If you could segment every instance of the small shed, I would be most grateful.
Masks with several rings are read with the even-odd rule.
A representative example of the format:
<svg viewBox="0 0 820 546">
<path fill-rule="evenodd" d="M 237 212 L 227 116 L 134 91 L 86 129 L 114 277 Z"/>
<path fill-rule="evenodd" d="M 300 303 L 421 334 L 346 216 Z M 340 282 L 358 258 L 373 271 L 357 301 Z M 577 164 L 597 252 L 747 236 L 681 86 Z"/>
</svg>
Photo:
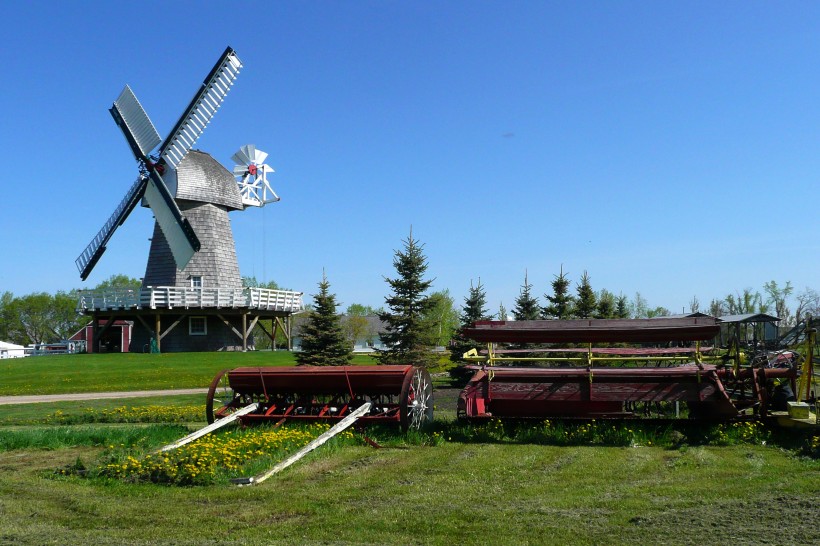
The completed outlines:
<svg viewBox="0 0 820 546">
<path fill-rule="evenodd" d="M 725 327 L 720 328 L 722 341 L 726 344 L 730 344 L 733 338 L 740 344 L 744 344 L 757 348 L 761 343 L 767 348 L 775 348 L 779 336 L 778 323 L 781 319 L 777 317 L 763 313 L 748 313 L 722 316 L 718 318 Z"/>
<path fill-rule="evenodd" d="M 99 320 L 100 352 L 129 352 L 129 348 L 133 326 L 133 322 L 122 320 L 115 320 L 109 325 L 107 320 Z M 69 338 L 69 341 L 84 341 L 88 352 L 93 352 L 96 345 L 93 343 L 94 339 L 94 327 L 92 321 L 79 330 Z"/>
<path fill-rule="evenodd" d="M 0 359 L 15 358 L 19 358 L 27 356 L 24 346 L 0 341 Z"/>
</svg>

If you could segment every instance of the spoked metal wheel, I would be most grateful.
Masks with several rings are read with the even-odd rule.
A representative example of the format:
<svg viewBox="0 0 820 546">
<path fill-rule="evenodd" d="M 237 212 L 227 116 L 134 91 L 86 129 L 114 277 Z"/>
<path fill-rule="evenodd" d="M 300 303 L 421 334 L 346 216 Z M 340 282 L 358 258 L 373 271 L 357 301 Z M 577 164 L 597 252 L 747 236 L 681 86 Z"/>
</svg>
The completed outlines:
<svg viewBox="0 0 820 546">
<path fill-rule="evenodd" d="M 405 378 L 400 397 L 400 421 L 403 432 L 411 428 L 418 430 L 433 420 L 432 385 L 430 374 L 425 368 L 413 368 Z"/>
<path fill-rule="evenodd" d="M 210 424 L 240 409 L 239 397 L 230 386 L 228 379 L 228 370 L 224 370 L 219 372 L 212 382 L 207 393 L 206 404 L 206 412 L 207 422 Z"/>
</svg>

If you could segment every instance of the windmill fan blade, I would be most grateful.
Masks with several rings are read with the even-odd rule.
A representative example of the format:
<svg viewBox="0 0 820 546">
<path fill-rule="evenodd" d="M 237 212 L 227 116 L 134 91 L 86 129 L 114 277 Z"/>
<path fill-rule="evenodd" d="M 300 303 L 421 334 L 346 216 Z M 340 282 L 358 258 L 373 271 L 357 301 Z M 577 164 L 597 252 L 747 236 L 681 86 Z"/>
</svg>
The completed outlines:
<svg viewBox="0 0 820 546">
<path fill-rule="evenodd" d="M 176 125 L 160 148 L 160 154 L 170 166 L 174 169 L 190 150 L 218 109 L 237 77 L 242 64 L 232 48 L 228 47 L 207 77 Z"/>
<path fill-rule="evenodd" d="M 104 225 L 81 254 L 75 261 L 82 280 L 86 279 L 106 249 L 106 245 L 118 226 L 122 224 L 139 201 L 144 193 L 147 179 L 140 176 L 131 186 L 125 196 Z"/>
<path fill-rule="evenodd" d="M 251 144 L 242 146 L 232 157 L 232 160 L 238 164 L 247 166 L 253 162 L 253 158 L 255 154 L 255 146 Z"/>
<path fill-rule="evenodd" d="M 136 144 L 139 154 L 134 150 L 136 156 L 141 159 L 146 156 L 161 142 L 161 138 L 145 111 L 128 85 L 114 102 L 111 112 L 132 147 Z"/>
<path fill-rule="evenodd" d="M 260 150 L 256 149 L 254 145 L 250 144 L 241 147 L 231 158 L 238 164 L 247 166 L 252 163 L 258 165 L 262 164 L 268 156 L 268 154 Z"/>
<path fill-rule="evenodd" d="M 173 255 L 177 268 L 181 270 L 187 265 L 194 253 L 200 250 L 200 243 L 193 229 L 187 219 L 183 217 L 182 213 L 168 190 L 161 176 L 153 169 L 145 189 L 144 198 L 152 210 Z"/>
</svg>

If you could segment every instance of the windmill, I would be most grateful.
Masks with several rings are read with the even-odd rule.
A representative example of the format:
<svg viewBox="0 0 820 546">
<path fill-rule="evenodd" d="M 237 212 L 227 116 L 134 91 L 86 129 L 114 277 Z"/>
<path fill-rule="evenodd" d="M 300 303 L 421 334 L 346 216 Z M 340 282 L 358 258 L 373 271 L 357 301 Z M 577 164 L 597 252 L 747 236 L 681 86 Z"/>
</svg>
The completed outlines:
<svg viewBox="0 0 820 546">
<path fill-rule="evenodd" d="M 171 254 L 177 270 L 184 270 L 194 255 L 202 246 L 197 232 L 180 209 L 166 181 L 176 190 L 180 189 L 177 170 L 218 109 L 237 77 L 242 64 L 233 49 L 228 47 L 217 62 L 166 139 L 162 139 L 129 86 L 124 89 L 109 111 L 126 139 L 138 163 L 139 175 L 110 217 L 75 262 L 82 280 L 86 279 L 106 249 L 107 244 L 118 227 L 123 224 L 135 207 L 141 200 L 150 207 L 156 220 L 152 248 L 157 241 Z"/>
<path fill-rule="evenodd" d="M 243 204 L 247 206 L 255 206 L 260 207 L 272 202 L 276 202 L 280 200 L 267 179 L 267 174 L 275 172 L 272 168 L 264 163 L 269 154 L 257 149 L 254 145 L 250 144 L 241 147 L 231 158 L 238 164 L 233 167 L 233 173 L 237 180 Z"/>
<path fill-rule="evenodd" d="M 113 234 L 140 202 L 151 209 L 156 220 L 141 290 L 81 293 L 78 309 L 93 316 L 93 340 L 89 350 L 96 351 L 109 326 L 119 320 L 135 320 L 130 340 L 121 342 L 131 350 L 145 349 L 168 351 L 246 350 L 253 344 L 255 324 L 273 341 L 279 328 L 290 341 L 291 315 L 302 310 L 301 292 L 242 286 L 228 212 L 279 200 L 265 177 L 274 170 L 264 163 L 267 155 L 251 145 L 243 146 L 234 158 L 242 164 L 238 178 L 206 153 L 191 149 L 216 112 L 243 66 L 230 46 L 223 53 L 166 139 L 162 140 L 128 85 L 114 103 L 110 111 L 137 159 L 139 175 L 109 219 L 76 261 L 82 280 L 86 279 L 104 252 Z M 268 331 L 262 320 L 271 320 Z"/>
</svg>

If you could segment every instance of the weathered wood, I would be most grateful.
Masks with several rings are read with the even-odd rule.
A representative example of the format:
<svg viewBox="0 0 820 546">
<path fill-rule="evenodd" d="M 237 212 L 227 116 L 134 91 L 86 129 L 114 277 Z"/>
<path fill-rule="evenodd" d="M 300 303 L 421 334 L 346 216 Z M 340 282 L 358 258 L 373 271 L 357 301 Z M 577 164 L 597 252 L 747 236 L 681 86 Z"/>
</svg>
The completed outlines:
<svg viewBox="0 0 820 546">
<path fill-rule="evenodd" d="M 259 403 L 253 403 L 217 421 L 192 433 L 173 443 L 162 447 L 158 452 L 163 452 L 172 450 L 178 448 L 231 423 L 235 421 L 240 417 L 258 409 Z"/>
<path fill-rule="evenodd" d="M 158 352 L 161 352 L 161 318 L 158 313 L 155 317 L 155 337 L 157 349 Z"/>
<path fill-rule="evenodd" d="M 232 325 L 230 323 L 223 315 L 217 313 L 217 317 L 221 319 L 226 326 L 241 340 L 243 339 L 243 335 Z"/>
<path fill-rule="evenodd" d="M 536 343 L 567 343 L 646 342 L 686 341 L 700 341 L 714 338 L 720 331 L 717 320 L 711 317 L 668 319 L 664 318 L 652 319 L 607 319 L 561 320 L 507 321 L 479 321 L 469 328 L 464 329 L 464 335 L 477 341 L 489 342 Z"/>
<path fill-rule="evenodd" d="M 169 326 L 158 338 L 162 339 L 174 329 L 183 319 L 187 317 L 187 315 L 182 315 L 182 316 Z"/>
<path fill-rule="evenodd" d="M 325 443 L 334 436 L 340 433 L 352 425 L 362 416 L 369 412 L 372 403 L 367 402 L 353 412 L 331 428 L 290 457 L 274 466 L 271 470 L 250 478 L 239 478 L 231 481 L 238 485 L 251 485 L 260 483 L 296 462 L 307 454 Z"/>
<path fill-rule="evenodd" d="M 78 299 L 77 310 L 81 311 L 126 309 L 172 309 L 176 307 L 195 308 L 243 308 L 267 311 L 296 312 L 303 310 L 302 292 L 256 288 L 231 288 L 209 287 L 199 288 L 168 286 L 146 286 L 138 290 L 126 290 L 118 289 L 102 291 L 81 291 Z"/>
</svg>

